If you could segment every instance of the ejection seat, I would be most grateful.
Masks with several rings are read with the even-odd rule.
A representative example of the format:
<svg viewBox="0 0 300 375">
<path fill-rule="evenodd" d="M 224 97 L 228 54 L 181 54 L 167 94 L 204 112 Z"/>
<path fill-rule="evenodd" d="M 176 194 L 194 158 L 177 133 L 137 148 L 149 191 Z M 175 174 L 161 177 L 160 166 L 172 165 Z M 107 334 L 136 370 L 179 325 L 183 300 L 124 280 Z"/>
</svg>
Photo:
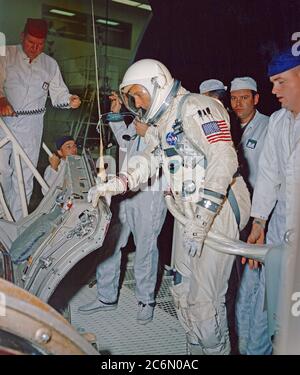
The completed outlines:
<svg viewBox="0 0 300 375">
<path fill-rule="evenodd" d="M 91 204 L 87 202 L 87 195 L 90 188 L 94 183 L 95 174 L 90 160 L 86 153 L 81 156 L 69 156 L 60 171 L 55 181 L 35 211 L 28 216 L 16 223 L 0 219 L 0 276 L 30 292 L 46 302 L 50 299 L 59 283 L 76 264 L 90 253 L 101 246 L 107 232 L 111 217 L 110 209 L 104 200 L 100 200 L 97 208 L 93 208 Z"/>
</svg>

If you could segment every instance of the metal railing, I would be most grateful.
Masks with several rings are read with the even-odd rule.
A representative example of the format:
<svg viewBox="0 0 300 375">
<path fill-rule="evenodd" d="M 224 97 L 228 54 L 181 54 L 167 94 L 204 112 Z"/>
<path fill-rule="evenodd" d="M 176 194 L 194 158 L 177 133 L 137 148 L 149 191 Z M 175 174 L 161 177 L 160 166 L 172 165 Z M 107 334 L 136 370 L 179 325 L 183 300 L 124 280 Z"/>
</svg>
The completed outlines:
<svg viewBox="0 0 300 375">
<path fill-rule="evenodd" d="M 11 131 L 0 117 L 0 128 L 5 132 L 5 137 L 0 140 L 0 148 L 1 148 L 10 142 L 12 143 L 12 151 L 14 159 L 15 165 L 15 172 L 17 176 L 18 186 L 20 196 L 22 211 L 24 217 L 28 215 L 28 207 L 25 190 L 24 184 L 24 180 L 22 171 L 21 160 L 27 165 L 42 188 L 48 191 L 48 186 L 27 155 L 20 144 Z M 10 213 L 3 195 L 2 189 L 0 189 L 0 202 L 3 209 L 4 216 L 10 221 L 14 221 Z"/>
</svg>

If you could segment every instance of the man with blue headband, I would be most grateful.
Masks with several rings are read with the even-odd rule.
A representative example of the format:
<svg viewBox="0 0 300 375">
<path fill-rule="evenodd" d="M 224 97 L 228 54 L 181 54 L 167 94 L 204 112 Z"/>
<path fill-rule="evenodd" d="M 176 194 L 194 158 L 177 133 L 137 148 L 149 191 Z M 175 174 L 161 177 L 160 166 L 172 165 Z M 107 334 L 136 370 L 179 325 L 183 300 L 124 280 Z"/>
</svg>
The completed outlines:
<svg viewBox="0 0 300 375">
<path fill-rule="evenodd" d="M 55 144 L 56 148 L 56 152 L 52 154 L 49 158 L 49 164 L 45 170 L 44 175 L 44 181 L 48 184 L 49 188 L 54 184 L 59 174 L 59 172 L 64 165 L 68 156 L 77 155 L 77 145 L 73 137 L 69 135 L 64 135 L 55 140 Z M 46 195 L 47 191 L 42 188 L 43 195 Z"/>
<path fill-rule="evenodd" d="M 287 213 L 291 209 L 286 205 L 287 177 L 293 174 L 291 156 L 300 138 L 300 56 L 295 56 L 290 48 L 275 55 L 268 66 L 268 74 L 273 85 L 272 92 L 281 104 L 282 108 L 271 115 L 267 134 L 262 152 L 259 161 L 259 168 L 252 201 L 251 215 L 253 219 L 252 229 L 248 239 L 248 243 L 257 244 L 263 244 L 266 236 L 266 243 L 277 244 L 283 241 L 284 235 L 289 228 L 287 224 Z M 256 349 L 260 350 L 260 354 L 271 354 L 271 346 L 259 347 L 266 341 L 261 337 L 261 342 L 257 342 Z M 254 320 L 256 327 L 249 327 L 249 333 L 259 326 L 261 332 L 267 332 L 268 327 L 261 326 L 266 323 Z M 265 297 L 265 283 L 261 282 L 257 294 L 257 300 Z M 260 265 L 253 260 L 249 260 L 249 268 L 256 268 Z M 266 221 L 270 218 L 267 233 L 265 229 Z M 241 339 L 248 341 L 247 336 Z M 269 331 L 270 336 L 275 333 Z"/>
</svg>

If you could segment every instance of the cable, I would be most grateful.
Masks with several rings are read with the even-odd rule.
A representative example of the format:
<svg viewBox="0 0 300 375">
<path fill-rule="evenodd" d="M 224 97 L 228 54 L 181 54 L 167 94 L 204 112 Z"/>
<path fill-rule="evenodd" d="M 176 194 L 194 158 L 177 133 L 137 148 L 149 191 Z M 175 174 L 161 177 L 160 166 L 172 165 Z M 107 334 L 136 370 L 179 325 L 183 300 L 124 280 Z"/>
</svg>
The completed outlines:
<svg viewBox="0 0 300 375">
<path fill-rule="evenodd" d="M 44 113 L 46 112 L 46 108 L 39 108 L 41 109 L 29 110 L 23 110 L 15 111 L 15 116 L 34 115 L 35 115 L 39 114 Z"/>
<path fill-rule="evenodd" d="M 41 114 L 46 112 L 46 107 L 37 109 L 29 110 L 20 110 L 14 111 L 16 117 L 17 116 L 36 115 Z M 69 108 L 69 103 L 62 103 L 54 106 L 54 108 L 61 108 L 59 109 L 65 108 Z"/>
<path fill-rule="evenodd" d="M 98 176 L 101 180 L 103 182 L 107 180 L 107 178 L 104 166 L 103 151 L 102 127 L 101 117 L 100 100 L 99 88 L 98 67 L 97 55 L 96 42 L 96 38 L 94 8 L 93 0 L 91 0 L 92 21 L 93 31 L 94 56 L 95 58 L 95 67 L 96 89 L 97 104 L 98 112 L 98 118 L 97 129 L 99 133 L 99 171 Z"/>
<path fill-rule="evenodd" d="M 130 112 L 122 112 L 118 113 L 110 112 L 106 112 L 108 113 L 103 113 L 101 116 L 101 121 L 103 117 L 105 122 L 117 122 L 124 121 L 125 116 L 126 117 L 130 117 L 133 119 L 136 117 Z M 131 136 L 129 134 L 125 134 L 121 137 L 126 141 L 130 141 L 135 139 L 138 135 L 138 134 Z"/>
<path fill-rule="evenodd" d="M 96 46 L 96 33 L 95 24 L 94 9 L 94 5 L 93 0 L 91 0 L 92 16 L 93 37 L 94 54 L 95 62 L 95 69 L 96 89 L 97 104 L 98 114 L 98 118 L 100 119 L 101 114 L 100 103 L 99 84 L 98 69 L 97 51 Z M 100 133 L 100 139 L 101 137 L 101 131 Z"/>
</svg>

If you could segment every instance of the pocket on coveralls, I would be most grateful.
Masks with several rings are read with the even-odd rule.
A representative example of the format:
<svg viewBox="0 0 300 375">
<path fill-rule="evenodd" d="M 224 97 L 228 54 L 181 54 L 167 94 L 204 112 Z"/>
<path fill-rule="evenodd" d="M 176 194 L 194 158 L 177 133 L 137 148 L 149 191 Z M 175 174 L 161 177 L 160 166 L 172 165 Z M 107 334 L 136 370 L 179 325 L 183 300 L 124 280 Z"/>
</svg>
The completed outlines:
<svg viewBox="0 0 300 375">
<path fill-rule="evenodd" d="M 199 341 L 203 347 L 212 348 L 216 347 L 221 344 L 222 340 L 222 333 L 220 321 L 220 317 L 216 309 L 213 304 L 208 302 L 209 303 L 203 303 L 192 306 L 189 307 L 188 311 L 189 319 L 193 328 L 193 332 L 198 336 Z"/>
</svg>

